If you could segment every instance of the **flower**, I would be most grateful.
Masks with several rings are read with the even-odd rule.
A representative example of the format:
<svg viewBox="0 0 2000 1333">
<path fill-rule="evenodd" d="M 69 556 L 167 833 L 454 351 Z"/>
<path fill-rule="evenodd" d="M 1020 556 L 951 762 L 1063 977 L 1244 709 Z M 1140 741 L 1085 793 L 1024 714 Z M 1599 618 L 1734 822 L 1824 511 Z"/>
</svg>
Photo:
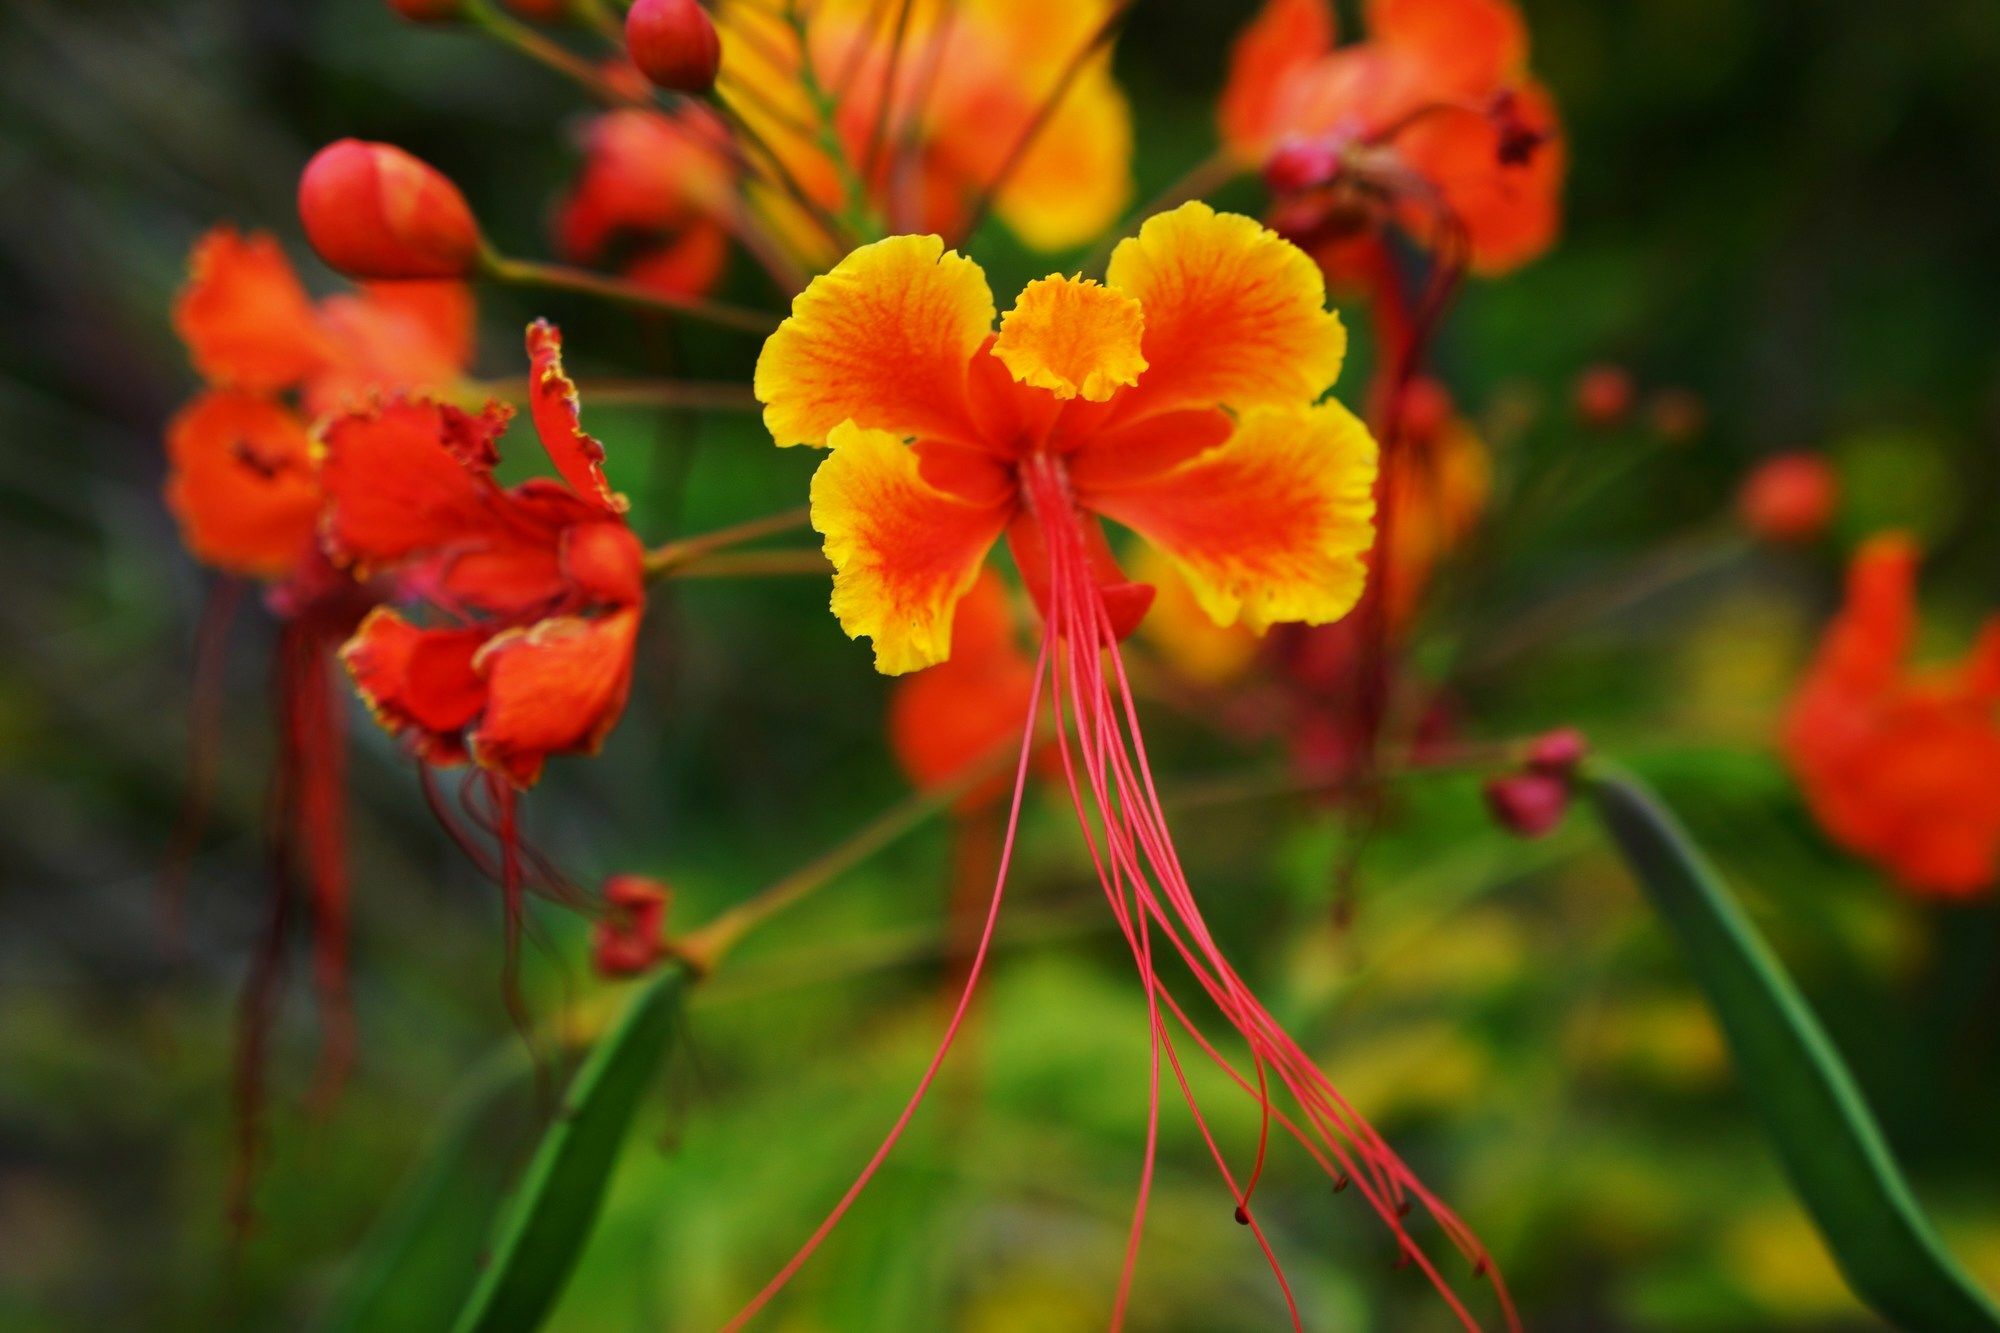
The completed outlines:
<svg viewBox="0 0 2000 1333">
<path fill-rule="evenodd" d="M 659 881 L 632 873 L 609 876 L 603 885 L 604 912 L 592 926 L 592 964 L 601 977 L 626 978 L 646 973 L 668 955 L 664 929 L 672 892 Z"/>
<path fill-rule="evenodd" d="M 528 330 L 531 413 L 539 439 L 562 480 L 534 479 L 505 490 L 491 476 L 509 410 L 496 403 L 477 415 L 431 400 L 404 397 L 336 420 L 325 430 L 323 539 L 334 558 L 358 572 L 394 574 L 406 600 L 426 605 L 437 623 L 420 625 L 393 608 L 375 609 L 342 650 L 342 659 L 379 721 L 430 767 L 472 761 L 519 789 L 533 785 L 551 753 L 594 752 L 624 710 L 644 594 L 643 550 L 622 517 L 625 503 L 604 481 L 601 445 L 580 428 L 575 388 L 562 372 L 558 331 L 540 320 Z"/>
<path fill-rule="evenodd" d="M 819 205 L 837 213 L 849 204 L 872 204 L 898 226 L 956 234 L 969 222 L 974 201 L 997 184 L 994 212 L 1020 239 L 1038 250 L 1059 250 L 1091 240 L 1116 220 L 1130 196 L 1130 110 L 1112 78 L 1107 54 L 1089 54 L 1070 79 L 1064 75 L 1114 14 L 1117 0 L 916 0 L 902 22 L 886 21 L 878 0 L 827 0 L 809 8 L 804 54 L 793 28 L 761 0 L 724 0 L 716 12 L 727 54 L 722 95 Z M 866 200 L 845 200 L 840 169 L 813 134 L 819 112 L 801 77 L 805 60 L 837 108 L 833 132 L 862 179 Z M 766 205 L 779 208 L 782 197 L 765 195 Z"/>
<path fill-rule="evenodd" d="M 953 612 L 993 543 L 1005 532 L 1029 587 L 1046 606 L 1046 526 L 1081 514 L 1113 517 L 1173 557 L 1209 617 L 1258 629 L 1280 620 L 1333 621 L 1361 595 L 1376 450 L 1363 425 L 1337 402 L 1314 402 L 1337 375 L 1346 343 L 1339 317 L 1324 309 L 1323 279 L 1302 253 L 1250 219 L 1191 203 L 1150 220 L 1113 254 L 1106 284 L 1055 275 L 1030 283 L 993 334 L 994 301 L 980 268 L 931 237 L 897 237 L 859 249 L 804 291 L 760 357 L 754 383 L 775 440 L 830 448 L 813 481 L 813 520 L 836 571 L 833 609 L 847 633 L 874 639 L 878 669 L 895 675 L 947 657 Z M 1151 591 L 1122 579 L 1094 518 L 1080 527 L 1098 583 L 1123 631 L 1142 616 Z"/>
<path fill-rule="evenodd" d="M 1353 1183 L 1466 1327 L 1478 1327 L 1403 1221 L 1420 1201 L 1483 1275 L 1492 1271 L 1479 1244 L 1351 1107 L 1236 973 L 1209 930 L 1181 867 L 1152 775 L 1118 644 L 1145 613 L 1153 592 L 1120 573 L 1098 518 L 1108 516 L 1145 537 L 1174 563 L 1204 613 L 1221 625 L 1336 621 L 1360 598 L 1372 529 L 1375 442 L 1346 408 L 1318 400 L 1340 371 L 1346 336 L 1312 260 L 1258 222 L 1193 203 L 1152 218 L 1113 252 L 1105 283 L 1053 275 L 1029 284 L 994 332 L 995 304 L 981 269 L 931 236 L 898 236 L 857 250 L 807 287 L 761 353 L 754 384 L 775 441 L 829 448 L 812 481 L 812 518 L 835 570 L 832 609 L 849 636 L 873 638 L 877 668 L 892 675 L 952 661 L 959 609 L 1003 532 L 1045 624 L 1040 659 L 1030 672 L 1014 786 L 993 886 L 950 1021 L 924 1075 L 872 1159 L 799 1251 L 726 1327 L 736 1330 L 773 1298 L 853 1204 L 914 1116 L 963 1025 L 995 934 L 1044 701 L 1055 712 L 1055 754 L 1107 904 L 1127 943 L 1149 1006 L 1153 1056 L 1148 1108 L 1158 1116 L 1162 1071 L 1170 1068 L 1191 1113 L 1208 1133 L 1176 1041 L 1210 1059 L 1339 1184 Z M 1225 1058 L 1171 991 L 1155 957 L 1171 950 L 1250 1052 L 1254 1073 Z M 1295 1327 L 1304 1326 L 1251 1203 L 1265 1156 L 1239 1178 L 1211 1136 L 1207 1144 L 1242 1221 L 1277 1276 Z M 1121 1326 L 1143 1229 L 1148 1190 L 1141 1184 L 1110 1324 Z"/>
<path fill-rule="evenodd" d="M 556 232 L 561 251 L 574 262 L 592 265 L 611 257 L 633 282 L 675 297 L 706 295 L 720 281 L 728 255 L 728 217 L 734 206 L 735 174 L 721 146 L 726 132 L 711 111 L 691 105 L 670 113 L 626 107 L 600 115 L 585 129 L 585 165 L 557 213 Z"/>
<path fill-rule="evenodd" d="M 1965 898 L 1990 891 L 2000 873 L 2000 768 L 2000 616 L 1989 620 L 1969 656 L 1957 665 L 1914 672 L 1907 664 L 1916 628 L 1915 583 L 1920 554 L 1911 538 L 1891 533 L 1864 543 L 1850 565 L 1846 598 L 1786 712 L 1782 727 L 1783 751 L 1816 819 L 1837 845 L 1883 868 L 1913 893 L 1940 898 Z"/>
<path fill-rule="evenodd" d="M 1819 454 L 1801 450 L 1774 455 L 1758 465 L 1745 480 L 1738 495 L 1738 510 L 1744 524 L 1755 535 L 1776 543 L 1808 542 L 1822 534 L 1832 519 L 1839 500 L 1839 480 L 1830 464 Z"/>
<path fill-rule="evenodd" d="M 634 63 L 657 87 L 685 94 L 704 94 L 714 86 L 721 60 L 721 46 L 714 24 L 697 0 L 635 0 L 626 16 L 624 31 L 627 48 Z"/>
<path fill-rule="evenodd" d="M 1377 221 L 1392 219 L 1426 244 L 1439 247 L 1461 228 L 1472 268 L 1489 274 L 1511 269 L 1543 252 L 1557 232 L 1564 153 L 1552 100 L 1525 72 L 1527 41 L 1521 18 L 1509 0 L 1367 0 L 1365 39 L 1337 47 L 1330 0 L 1269 0 L 1236 42 L 1219 114 L 1225 146 L 1240 163 L 1261 167 L 1280 202 L 1281 229 L 1317 247 L 1370 231 Z"/>
</svg>

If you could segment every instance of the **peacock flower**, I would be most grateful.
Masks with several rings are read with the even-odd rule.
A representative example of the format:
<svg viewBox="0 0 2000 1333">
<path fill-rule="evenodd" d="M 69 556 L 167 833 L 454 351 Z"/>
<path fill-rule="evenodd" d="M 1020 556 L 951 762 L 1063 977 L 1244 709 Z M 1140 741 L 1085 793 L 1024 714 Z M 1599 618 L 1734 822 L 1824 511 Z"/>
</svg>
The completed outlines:
<svg viewBox="0 0 2000 1333">
<path fill-rule="evenodd" d="M 1261 170 L 1277 197 L 1281 229 L 1331 258 L 1391 220 L 1434 249 L 1462 244 L 1473 270 L 1503 272 L 1539 255 L 1557 234 L 1564 152 L 1552 99 L 1526 72 L 1527 36 L 1520 15 L 1509 0 L 1370 0 L 1364 5 L 1366 38 L 1337 46 L 1331 0 L 1268 0 L 1235 45 L 1219 115 L 1225 147 L 1240 164 Z"/>
<path fill-rule="evenodd" d="M 601 445 L 580 427 L 576 391 L 562 370 L 559 334 L 540 320 L 529 327 L 530 409 L 537 435 L 561 480 L 536 478 L 504 490 L 492 476 L 510 409 L 493 404 L 477 415 L 433 400 L 401 397 L 333 421 L 324 433 L 322 473 L 326 496 L 321 535 L 330 555 L 359 574 L 394 575 L 405 599 L 429 612 L 423 624 L 388 606 L 373 610 L 341 652 L 350 673 L 380 722 L 430 768 L 471 762 L 516 790 L 533 785 L 550 754 L 595 751 L 624 710 L 644 596 L 644 552 L 622 515 L 627 504 L 603 478 Z"/>
<path fill-rule="evenodd" d="M 341 1081 L 354 1048 L 346 963 L 349 888 L 345 844 L 345 735 L 331 663 L 334 647 L 355 630 L 377 593 L 331 567 L 315 539 L 323 492 L 311 422 L 329 411 L 398 391 L 453 392 L 472 358 L 473 303 L 465 285 L 454 282 L 371 284 L 315 302 L 272 237 L 220 227 L 202 236 L 191 253 L 189 279 L 172 309 L 174 324 L 205 387 L 168 424 L 165 498 L 191 554 L 218 571 L 264 583 L 266 604 L 281 622 L 275 667 L 279 742 L 273 841 L 306 893 L 314 948 L 314 981 L 326 1030 L 319 1083 L 328 1092 Z M 170 899 L 199 832 L 206 760 L 200 757 L 169 867 Z M 245 1021 L 264 1022 L 274 997 L 252 994 Z M 220 672 L 204 661 L 196 680 L 220 682 Z M 205 654 L 223 642 L 220 632 L 202 635 Z M 203 755 L 212 740 L 197 728 L 195 754 Z M 197 701 L 196 717 L 218 715 L 207 699 Z M 256 1050 L 260 1039 L 246 1031 L 245 1051 Z"/>
<path fill-rule="evenodd" d="M 721 147 L 727 132 L 708 109 L 690 105 L 672 113 L 627 107 L 597 116 L 584 131 L 585 162 L 575 184 L 559 208 L 555 225 L 558 244 L 568 260 L 583 264 L 613 263 L 635 283 L 671 296 L 690 298 L 706 295 L 718 284 L 727 261 L 735 174 Z"/>
<path fill-rule="evenodd" d="M 1908 662 L 1917 628 L 1915 594 L 1919 552 L 1909 537 L 1893 534 L 1873 538 L 1858 551 L 1849 570 L 1846 598 L 1786 712 L 1781 735 L 1785 755 L 1815 817 L 1835 843 L 1884 869 L 1913 893 L 1943 899 L 1967 899 L 1990 891 L 2000 875 L 2000 761 L 2000 616 L 1988 621 L 1969 657 L 1955 666 L 1913 671 Z"/>
<path fill-rule="evenodd" d="M 844 204 L 841 169 L 813 131 L 819 114 L 802 78 L 807 69 L 836 107 L 833 132 L 866 191 L 866 203 L 899 228 L 960 234 L 987 191 L 997 186 L 992 210 L 1021 240 L 1049 252 L 1085 243 L 1114 223 L 1130 197 L 1131 114 L 1097 43 L 1119 0 L 915 0 L 890 21 L 878 0 L 831 0 L 809 7 L 804 42 L 773 7 L 758 0 L 724 0 L 716 12 L 726 52 L 720 93 L 820 206 L 837 213 Z"/>
<path fill-rule="evenodd" d="M 1030 283 L 994 330 L 995 304 L 981 269 L 931 236 L 899 236 L 857 250 L 806 289 L 762 353 L 754 383 L 776 442 L 828 448 L 812 483 L 812 517 L 835 571 L 832 610 L 849 635 L 872 637 L 879 670 L 899 674 L 949 660 L 957 611 L 1003 534 L 1043 621 L 996 880 L 953 1016 L 925 1074 L 885 1141 L 829 1217 L 730 1327 L 761 1310 L 851 1206 L 915 1113 L 962 1026 L 993 937 L 1044 703 L 1053 711 L 1056 756 L 1109 907 L 1129 946 L 1152 1017 L 1151 1115 L 1158 1117 L 1162 1077 L 1171 1077 L 1201 1127 L 1236 1208 L 1292 1304 L 1291 1292 L 1251 1202 L 1264 1157 L 1233 1165 L 1205 1121 L 1181 1062 L 1199 1050 L 1339 1184 L 1354 1183 L 1467 1328 L 1478 1325 L 1406 1226 L 1405 1212 L 1420 1201 L 1484 1273 L 1484 1251 L 1343 1098 L 1256 997 L 1214 941 L 1179 863 L 1146 757 L 1118 643 L 1144 614 L 1153 592 L 1119 572 L 1099 520 L 1107 516 L 1139 534 L 1171 559 L 1204 612 L 1219 624 L 1336 621 L 1361 595 L 1372 522 L 1376 445 L 1351 412 L 1321 397 L 1341 369 L 1346 337 L 1311 258 L 1255 221 L 1194 203 L 1152 218 L 1112 253 L 1105 283 L 1053 276 Z M 1171 950 L 1248 1050 L 1248 1068 L 1227 1057 L 1169 987 L 1156 958 Z M 1150 1135 L 1111 1324 L 1122 1323 L 1149 1197 L 1155 1137 Z"/>
</svg>

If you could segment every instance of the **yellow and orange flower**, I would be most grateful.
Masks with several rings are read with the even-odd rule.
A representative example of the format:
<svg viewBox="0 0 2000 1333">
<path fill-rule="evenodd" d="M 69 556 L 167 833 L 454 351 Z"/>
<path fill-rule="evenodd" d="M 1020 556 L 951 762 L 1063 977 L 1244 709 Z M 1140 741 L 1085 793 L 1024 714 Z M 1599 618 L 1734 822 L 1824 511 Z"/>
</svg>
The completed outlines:
<svg viewBox="0 0 2000 1333">
<path fill-rule="evenodd" d="M 873 638 L 878 669 L 897 675 L 947 658 L 954 610 L 1003 532 L 1031 592 L 1045 604 L 1048 529 L 1081 524 L 1108 614 L 1121 634 L 1138 622 L 1152 594 L 1119 573 L 1094 515 L 1111 518 L 1145 537 L 1174 561 L 1204 611 L 1219 624 L 1325 623 L 1343 616 L 1360 596 L 1372 530 L 1376 445 L 1361 422 L 1337 402 L 1318 400 L 1339 373 L 1347 338 L 1311 259 L 1254 220 L 1191 203 L 1151 219 L 1112 254 L 1106 283 L 1052 275 L 1029 284 L 994 333 L 995 304 L 982 270 L 932 236 L 900 236 L 859 249 L 804 291 L 761 355 L 754 384 L 776 442 L 830 448 L 812 483 L 812 518 L 836 571 L 832 609 L 849 635 Z"/>
<path fill-rule="evenodd" d="M 1263 168 L 1273 188 L 1306 206 L 1315 240 L 1337 246 L 1343 236 L 1365 231 L 1373 199 L 1390 198 L 1397 222 L 1426 244 L 1439 245 L 1454 223 L 1463 228 L 1472 268 L 1486 273 L 1508 270 L 1542 253 L 1557 234 L 1564 151 L 1552 99 L 1526 72 L 1527 36 L 1519 13 L 1508 0 L 1367 0 L 1365 39 L 1337 47 L 1331 0 L 1269 0 L 1236 44 L 1219 115 L 1226 148 L 1243 165 Z"/>
<path fill-rule="evenodd" d="M 1919 556 L 1915 543 L 1901 535 L 1884 535 L 1864 544 L 1851 565 L 1845 605 L 1830 627 L 1784 719 L 1784 751 L 1816 818 L 1837 844 L 1885 869 L 1914 893 L 1958 899 L 1990 890 L 2000 873 L 2000 690 L 2000 616 L 1988 622 L 1969 658 L 1953 667 L 1914 672 L 1907 663 L 1916 629 L 1915 587 Z"/>
<path fill-rule="evenodd" d="M 1115 0 L 915 0 L 895 22 L 877 0 L 824 0 L 810 8 L 803 54 L 795 32 L 770 5 L 754 0 L 724 0 L 716 14 L 726 53 L 720 93 L 820 205 L 838 214 L 846 203 L 840 169 L 816 139 L 817 111 L 801 80 L 806 67 L 837 107 L 834 133 L 860 177 L 870 206 L 897 228 L 959 233 L 975 201 L 998 179 L 994 212 L 1022 241 L 1042 251 L 1087 243 L 1115 221 L 1130 196 L 1131 113 L 1110 72 L 1108 52 L 1091 55 L 1064 89 L 1065 72 L 1115 10 Z M 788 213 L 783 195 L 768 189 L 758 200 L 768 213 Z M 1061 92 L 1045 119 L 1043 107 Z"/>
<path fill-rule="evenodd" d="M 168 426 L 169 475 L 165 494 L 191 552 L 217 569 L 263 579 L 284 579 L 314 557 L 319 486 L 310 446 L 310 418 L 391 391 L 448 389 L 461 379 L 472 354 L 472 305 L 468 288 L 457 282 L 376 283 L 314 304 L 274 239 L 221 226 L 204 236 L 192 252 L 190 279 L 174 308 L 174 323 L 207 387 Z"/>
</svg>

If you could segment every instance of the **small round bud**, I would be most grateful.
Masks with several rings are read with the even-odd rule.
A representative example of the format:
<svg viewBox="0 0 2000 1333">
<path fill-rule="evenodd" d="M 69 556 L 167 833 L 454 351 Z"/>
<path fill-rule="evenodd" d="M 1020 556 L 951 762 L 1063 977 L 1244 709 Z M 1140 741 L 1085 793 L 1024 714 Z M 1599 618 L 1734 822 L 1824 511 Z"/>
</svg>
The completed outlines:
<svg viewBox="0 0 2000 1333">
<path fill-rule="evenodd" d="M 1772 542 L 1789 543 L 1810 541 L 1821 534 L 1832 519 L 1838 500 L 1838 480 L 1829 463 L 1817 454 L 1801 451 L 1776 455 L 1758 466 L 1748 477 L 1739 494 L 1738 507 L 1743 523 L 1756 535 Z"/>
<path fill-rule="evenodd" d="M 627 15 L 625 28 L 626 42 L 632 60 L 653 84 L 666 90 L 694 95 L 706 93 L 714 86 L 720 68 L 721 42 L 712 20 L 696 0 L 635 0 Z"/>
<path fill-rule="evenodd" d="M 476 268 L 482 248 L 478 226 L 466 201 L 455 185 L 430 165 L 391 145 L 347 139 L 326 146 L 307 165 L 300 179 L 298 202 L 301 219 L 312 247 L 333 269 L 361 279 L 430 279 L 468 276 Z"/>
<path fill-rule="evenodd" d="M 671 892 L 660 882 L 639 875 L 623 874 L 608 877 L 603 887 L 604 913 L 594 925 L 592 940 L 592 961 L 599 974 L 608 977 L 630 977 L 647 971 L 666 956 L 665 923 Z"/>
<path fill-rule="evenodd" d="M 1539 736 L 1530 742 L 1526 754 L 1526 763 L 1530 770 L 1565 779 L 1571 777 L 1588 752 L 1588 742 L 1582 731 L 1575 727 L 1562 727 Z"/>
<path fill-rule="evenodd" d="M 1311 189 L 1329 182 L 1338 174 L 1342 164 L 1342 144 L 1328 135 L 1314 138 L 1292 137 L 1280 143 L 1265 164 L 1262 177 L 1268 189 L 1276 195 Z"/>
<path fill-rule="evenodd" d="M 1527 771 L 1489 779 L 1484 788 L 1485 801 L 1494 819 L 1505 829 L 1523 838 L 1538 838 L 1553 832 L 1561 823 L 1570 799 L 1570 784 L 1563 778 L 1536 771 Z"/>
<path fill-rule="evenodd" d="M 1636 395 L 1632 375 L 1622 368 L 1608 363 L 1589 367 L 1579 376 L 1574 389 L 1574 404 L 1577 415 L 1586 426 L 1599 430 L 1613 430 L 1624 424 L 1632 410 Z"/>
</svg>

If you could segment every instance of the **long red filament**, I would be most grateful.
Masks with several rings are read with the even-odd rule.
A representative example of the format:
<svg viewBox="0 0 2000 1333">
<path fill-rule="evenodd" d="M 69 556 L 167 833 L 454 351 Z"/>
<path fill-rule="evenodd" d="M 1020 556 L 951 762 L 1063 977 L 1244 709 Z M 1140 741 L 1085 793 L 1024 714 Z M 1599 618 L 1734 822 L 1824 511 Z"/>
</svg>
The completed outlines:
<svg viewBox="0 0 2000 1333">
<path fill-rule="evenodd" d="M 187 887 L 197 849 L 206 830 L 215 787 L 217 750 L 226 680 L 228 635 L 241 599 L 243 583 L 235 578 L 220 579 L 206 594 L 195 636 L 185 794 L 167 845 L 156 901 L 168 952 L 177 957 L 181 949 Z"/>
</svg>

